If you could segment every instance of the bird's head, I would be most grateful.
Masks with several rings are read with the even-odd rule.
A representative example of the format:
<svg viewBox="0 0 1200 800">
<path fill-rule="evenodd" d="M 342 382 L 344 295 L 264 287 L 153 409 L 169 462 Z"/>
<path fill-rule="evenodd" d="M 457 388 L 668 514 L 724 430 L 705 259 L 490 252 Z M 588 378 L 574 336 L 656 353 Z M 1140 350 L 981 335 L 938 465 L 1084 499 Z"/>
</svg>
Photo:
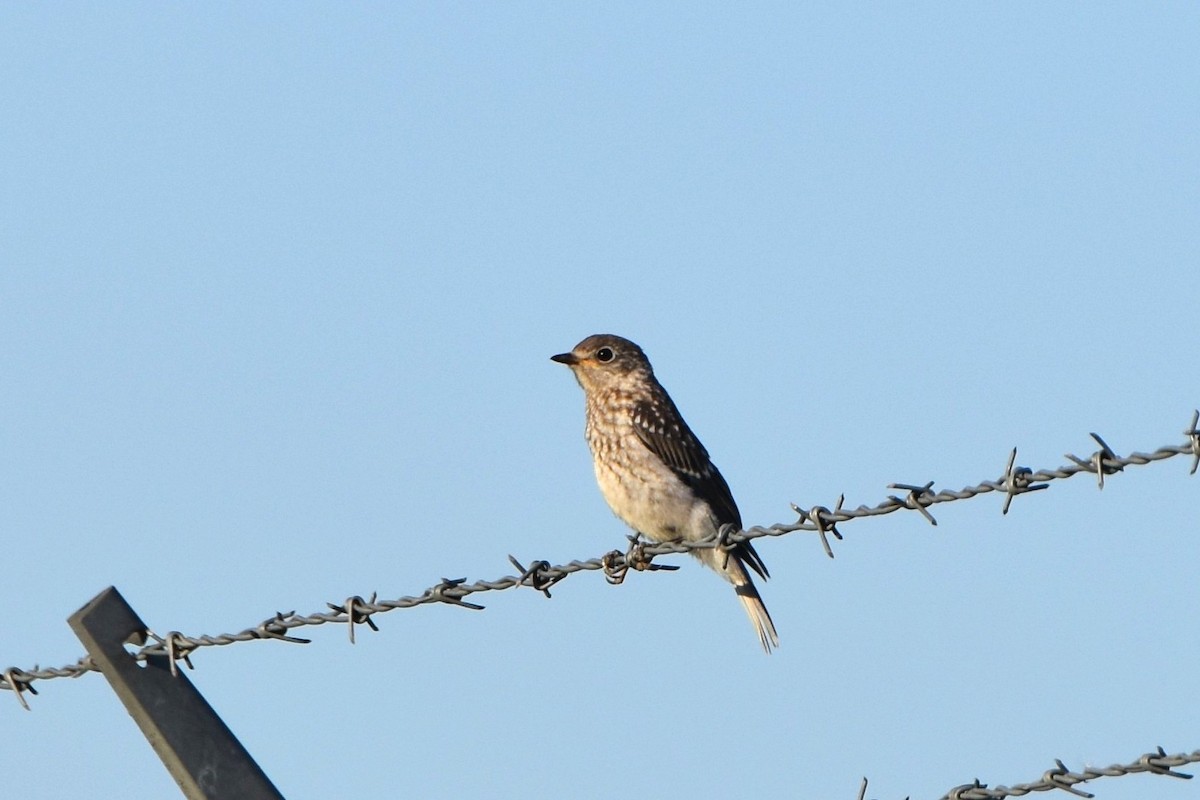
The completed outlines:
<svg viewBox="0 0 1200 800">
<path fill-rule="evenodd" d="M 652 376 L 653 372 L 649 362 L 641 348 L 633 342 L 613 334 L 599 334 L 586 337 L 569 352 L 551 356 L 552 360 L 569 366 L 585 392 L 619 386 L 633 380 L 644 380 Z"/>
</svg>

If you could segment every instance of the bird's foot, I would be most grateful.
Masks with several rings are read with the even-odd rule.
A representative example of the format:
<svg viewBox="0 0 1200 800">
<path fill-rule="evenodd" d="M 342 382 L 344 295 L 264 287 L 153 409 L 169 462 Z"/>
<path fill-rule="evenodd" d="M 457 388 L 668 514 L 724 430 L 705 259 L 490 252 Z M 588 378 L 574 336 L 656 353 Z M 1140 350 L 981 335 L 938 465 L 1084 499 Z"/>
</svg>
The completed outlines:
<svg viewBox="0 0 1200 800">
<path fill-rule="evenodd" d="M 643 538 L 640 533 L 628 536 L 630 544 L 627 550 L 623 553 L 618 550 L 611 551 L 601 559 L 606 579 L 611 585 L 617 585 L 623 582 L 630 568 L 639 571 L 678 570 L 679 566 L 656 564 L 652 561 L 654 554 L 646 553 L 646 546 L 651 543 Z"/>
</svg>

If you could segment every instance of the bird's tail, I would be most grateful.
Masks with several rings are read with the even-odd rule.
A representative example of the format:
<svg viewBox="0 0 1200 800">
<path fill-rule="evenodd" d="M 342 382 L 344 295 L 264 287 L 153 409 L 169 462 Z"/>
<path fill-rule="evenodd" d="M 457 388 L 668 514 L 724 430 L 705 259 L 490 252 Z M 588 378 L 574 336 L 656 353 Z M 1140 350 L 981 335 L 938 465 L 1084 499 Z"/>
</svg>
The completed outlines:
<svg viewBox="0 0 1200 800">
<path fill-rule="evenodd" d="M 755 628 L 765 652 L 770 653 L 773 647 L 779 647 L 779 638 L 773 622 L 767 609 L 755 585 L 743 569 L 744 584 L 735 582 L 735 592 L 738 596 L 747 614 Z"/>
<path fill-rule="evenodd" d="M 765 579 L 768 575 L 765 565 L 747 541 L 744 549 L 738 548 L 730 552 L 706 549 L 691 551 L 703 562 L 715 570 L 734 586 L 735 591 L 754 627 L 764 650 L 769 653 L 780 644 L 775 626 L 747 567 L 752 569 Z"/>
</svg>

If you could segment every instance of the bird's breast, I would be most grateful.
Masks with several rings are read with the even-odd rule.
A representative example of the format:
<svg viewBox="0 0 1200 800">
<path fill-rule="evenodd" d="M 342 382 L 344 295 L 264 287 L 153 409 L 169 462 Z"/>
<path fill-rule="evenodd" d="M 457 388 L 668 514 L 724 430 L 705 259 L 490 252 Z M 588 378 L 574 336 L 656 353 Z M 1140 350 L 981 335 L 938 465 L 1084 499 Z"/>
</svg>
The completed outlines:
<svg viewBox="0 0 1200 800">
<path fill-rule="evenodd" d="M 696 498 L 691 489 L 640 441 L 634 430 L 629 416 L 589 414 L 586 430 L 586 437 L 592 453 L 596 479 L 603 496 L 615 515 L 637 531 L 654 540 L 665 540 L 697 538 L 710 534 L 712 528 L 711 513 L 706 504 Z"/>
</svg>

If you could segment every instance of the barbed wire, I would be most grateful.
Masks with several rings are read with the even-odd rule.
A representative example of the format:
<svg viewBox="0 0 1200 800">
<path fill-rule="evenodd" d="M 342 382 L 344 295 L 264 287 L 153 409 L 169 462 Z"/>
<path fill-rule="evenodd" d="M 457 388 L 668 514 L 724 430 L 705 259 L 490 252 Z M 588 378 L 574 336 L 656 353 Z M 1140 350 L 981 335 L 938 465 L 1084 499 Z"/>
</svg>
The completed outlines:
<svg viewBox="0 0 1200 800">
<path fill-rule="evenodd" d="M 991 789 L 977 779 L 971 783 L 958 786 L 946 793 L 940 800 L 996 800 L 1038 792 L 1059 789 L 1079 797 L 1091 799 L 1095 795 L 1073 787 L 1082 783 L 1102 777 L 1119 777 L 1131 774 L 1146 772 L 1187 780 L 1193 779 L 1192 775 L 1175 771 L 1171 768 L 1200 761 L 1200 750 L 1168 756 L 1161 746 L 1154 752 L 1144 754 L 1135 761 L 1124 765 L 1117 764 L 1104 768 L 1087 767 L 1081 772 L 1074 772 L 1068 769 L 1060 759 L 1055 759 L 1056 767 L 1045 772 L 1039 780 L 1010 787 L 1001 785 Z M 868 781 L 864 776 L 856 800 L 865 800 Z"/>
<path fill-rule="evenodd" d="M 1155 752 L 1147 753 L 1130 763 L 1113 765 L 1106 768 L 1086 767 L 1080 772 L 1074 772 L 1068 769 L 1060 759 L 1055 760 L 1056 767 L 1045 772 L 1039 780 L 1029 783 L 989 788 L 977 779 L 971 783 L 955 787 L 946 793 L 940 800 L 1002 800 L 1009 797 L 1017 797 L 1032 793 L 1059 789 L 1084 798 L 1094 798 L 1093 794 L 1074 788 L 1079 784 L 1102 777 L 1117 777 L 1144 772 L 1184 779 L 1192 779 L 1192 775 L 1174 771 L 1172 768 L 1200 761 L 1200 750 L 1168 756 L 1160 745 Z"/>
<path fill-rule="evenodd" d="M 933 525 L 938 524 L 928 509 L 933 505 L 967 499 L 994 491 L 1006 495 L 1002 511 L 1006 515 L 1015 496 L 1048 488 L 1051 481 L 1064 480 L 1081 473 L 1095 474 L 1102 490 L 1105 476 L 1121 472 L 1126 466 L 1141 466 L 1183 455 L 1192 455 L 1191 475 L 1200 464 L 1200 410 L 1196 410 L 1183 434 L 1188 437 L 1183 445 L 1166 445 L 1149 453 L 1135 452 L 1118 457 L 1097 433 L 1089 434 L 1101 448 L 1086 459 L 1067 453 L 1068 465 L 1036 471 L 1016 465 L 1017 448 L 1011 450 L 1003 476 L 957 490 L 932 491 L 933 481 L 920 485 L 893 483 L 887 486 L 907 493 L 902 497 L 891 495 L 874 506 L 843 507 L 843 494 L 832 509 L 820 505 L 807 509 L 791 503 L 798 521 L 739 530 L 728 524 L 704 540 L 651 543 L 631 535 L 626 551 L 614 550 L 602 556 L 555 565 L 541 559 L 526 566 L 510 554 L 509 561 L 521 574 L 468 583 L 466 578 L 444 579 L 418 595 L 380 601 L 374 592 L 368 601 L 358 594 L 338 603 L 326 603 L 330 610 L 301 616 L 294 611 L 278 612 L 254 626 L 235 633 L 189 636 L 173 630 L 162 636 L 149 631 L 150 641 L 133 655 L 140 662 L 151 656 L 168 656 L 173 672 L 179 659 L 191 667 L 189 654 L 199 648 L 260 640 L 307 644 L 312 640 L 287 634 L 293 629 L 334 623 L 347 625 L 351 644 L 355 641 L 355 626 L 364 624 L 378 631 L 371 616 L 397 609 L 440 603 L 478 611 L 485 607 L 465 599 L 473 595 L 525 586 L 549 596 L 551 587 L 577 572 L 603 570 L 610 584 L 622 583 L 630 569 L 641 571 L 675 570 L 679 567 L 652 563 L 655 556 L 715 548 L 729 554 L 740 542 L 801 532 L 817 533 L 827 556 L 834 556 L 828 537 L 843 538 L 837 524 L 907 510 L 918 512 Z M 0 689 L 13 691 L 22 708 L 30 709 L 24 694 L 37 695 L 34 682 L 60 678 L 77 678 L 98 668 L 86 655 L 74 663 L 59 667 L 7 668 L 0 675 Z M 994 795 L 962 795 L 960 800 L 981 800 Z"/>
</svg>

